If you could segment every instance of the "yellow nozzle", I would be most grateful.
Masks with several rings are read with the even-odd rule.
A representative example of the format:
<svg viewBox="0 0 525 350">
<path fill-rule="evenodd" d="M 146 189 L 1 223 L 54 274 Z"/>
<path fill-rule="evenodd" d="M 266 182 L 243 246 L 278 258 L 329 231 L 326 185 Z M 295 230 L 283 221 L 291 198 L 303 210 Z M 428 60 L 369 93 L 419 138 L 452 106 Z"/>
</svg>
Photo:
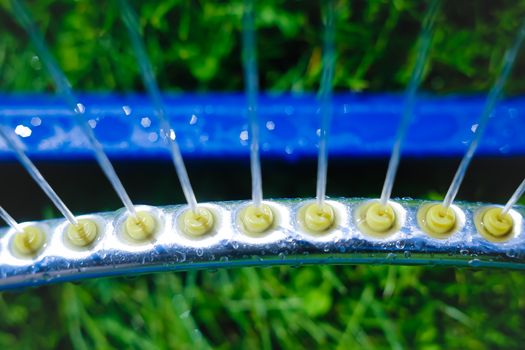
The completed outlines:
<svg viewBox="0 0 525 350">
<path fill-rule="evenodd" d="M 42 230 L 35 226 L 26 226 L 22 232 L 18 232 L 14 235 L 13 242 L 13 247 L 16 251 L 18 253 L 22 255 L 29 256 L 35 255 L 43 246 L 45 242 L 45 235 Z"/>
<path fill-rule="evenodd" d="M 180 223 L 182 231 L 189 235 L 196 236 L 200 236 L 205 234 L 209 232 L 212 228 L 214 224 L 214 217 L 212 213 L 209 209 L 202 207 L 196 208 L 195 212 L 190 209 L 186 210 L 182 215 Z"/>
<path fill-rule="evenodd" d="M 316 203 L 313 203 L 306 206 L 304 212 L 304 223 L 306 228 L 314 232 L 322 232 L 327 230 L 333 225 L 335 218 L 335 214 L 333 209 L 330 205 L 325 203 L 320 206 Z"/>
<path fill-rule="evenodd" d="M 144 211 L 140 211 L 135 214 L 128 217 L 125 222 L 125 232 L 133 239 L 137 241 L 143 241 L 149 238 L 153 235 L 155 231 L 157 226 L 155 218 L 149 213 Z"/>
<path fill-rule="evenodd" d="M 79 247 L 83 247 L 87 246 L 93 242 L 97 238 L 98 234 L 98 229 L 97 225 L 93 220 L 87 219 L 79 219 L 77 225 L 70 224 L 67 228 L 66 235 L 70 243 L 74 245 Z"/>
<path fill-rule="evenodd" d="M 267 204 L 262 204 L 258 207 L 251 205 L 242 210 L 240 214 L 240 219 L 242 223 L 245 230 L 251 233 L 261 233 L 267 230 L 273 224 L 274 220 L 273 211 Z"/>
<path fill-rule="evenodd" d="M 493 236 L 499 238 L 506 235 L 512 230 L 513 226 L 513 220 L 510 214 L 506 213 L 507 214 L 502 215 L 502 208 L 493 208 L 486 211 L 482 219 L 482 223 L 487 232 Z"/>
<path fill-rule="evenodd" d="M 437 204 L 431 206 L 427 211 L 425 217 L 427 229 L 437 234 L 444 234 L 452 230 L 456 223 L 456 216 L 454 210 L 450 208 L 444 208 L 441 204 Z"/>
<path fill-rule="evenodd" d="M 394 211 L 392 207 L 388 204 L 384 205 L 378 202 L 377 203 L 371 204 L 366 211 L 365 218 L 366 223 L 368 227 L 372 230 L 380 233 L 385 232 L 392 228 L 394 225 L 396 220 L 396 216 Z"/>
</svg>

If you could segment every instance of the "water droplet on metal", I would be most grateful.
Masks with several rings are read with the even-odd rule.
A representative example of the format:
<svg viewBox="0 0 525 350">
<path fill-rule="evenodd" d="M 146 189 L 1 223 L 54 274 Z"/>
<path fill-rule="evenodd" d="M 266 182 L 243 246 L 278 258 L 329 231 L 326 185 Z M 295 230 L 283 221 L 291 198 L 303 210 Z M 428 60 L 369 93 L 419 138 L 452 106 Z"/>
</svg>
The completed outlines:
<svg viewBox="0 0 525 350">
<path fill-rule="evenodd" d="M 469 261 L 468 264 L 473 267 L 477 267 L 481 266 L 481 260 L 477 259 L 473 259 Z"/>
<path fill-rule="evenodd" d="M 398 256 L 394 253 L 390 253 L 388 254 L 387 254 L 386 258 L 389 259 L 394 259 Z"/>
</svg>

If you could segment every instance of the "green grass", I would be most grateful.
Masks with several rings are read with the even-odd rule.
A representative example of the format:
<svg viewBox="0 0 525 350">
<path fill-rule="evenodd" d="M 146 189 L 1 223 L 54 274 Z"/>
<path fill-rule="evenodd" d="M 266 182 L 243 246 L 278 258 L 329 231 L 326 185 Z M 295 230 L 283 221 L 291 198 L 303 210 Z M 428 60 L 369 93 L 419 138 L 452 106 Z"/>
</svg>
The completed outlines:
<svg viewBox="0 0 525 350">
<path fill-rule="evenodd" d="M 209 348 L 260 349 L 332 348 L 336 349 L 363 348 L 471 349 L 520 348 L 524 341 L 525 313 L 525 280 L 520 272 L 485 271 L 433 268 L 374 266 L 313 266 L 297 268 L 249 268 L 200 272 L 168 273 L 132 278 L 108 279 L 45 287 L 36 290 L 0 294 L 1 329 L 0 342 L 2 348 L 52 349 L 59 347 L 82 349 L 175 349 Z"/>
<path fill-rule="evenodd" d="M 181 91 L 242 90 L 240 39 L 242 0 L 220 1 L 157 0 L 153 1 L 131 1 L 139 14 L 148 52 L 158 74 L 159 83 L 164 90 Z M 336 0 L 336 49 L 338 56 L 333 83 L 338 90 L 369 91 L 400 90 L 408 83 L 416 52 L 415 44 L 427 2 L 404 0 Z M 120 19 L 116 1 L 29 0 L 30 8 L 58 60 L 75 88 L 80 90 L 135 91 L 143 89 L 125 28 Z M 437 21 L 430 61 L 425 70 L 424 89 L 437 92 L 478 92 L 487 90 L 498 70 L 504 50 L 509 46 L 520 23 L 525 16 L 525 2 L 513 0 L 456 1 L 444 0 L 441 13 Z M 321 38 L 320 1 L 257 0 L 258 60 L 261 73 L 261 82 L 263 90 L 300 92 L 318 88 L 321 70 Z M 52 91 L 52 84 L 25 35 L 8 11 L 8 0 L 0 0 L 0 22 L 3 26 L 0 44 L 0 91 Z M 508 85 L 508 92 L 519 93 L 525 89 L 525 62 L 520 60 Z"/>
<path fill-rule="evenodd" d="M 0 349 L 47 349 L 64 348 L 87 349 L 218 349 L 322 348 L 345 349 L 521 349 L 525 341 L 525 276 L 521 272 L 419 267 L 359 266 L 305 266 L 298 268 L 283 267 L 155 274 L 131 278 L 100 279 L 76 284 L 68 283 L 15 292 L 0 293 Z M 241 1 L 206 1 L 164 0 L 133 3 L 139 13 L 149 52 L 164 90 L 184 91 L 242 90 L 239 41 Z M 419 2 L 398 0 L 339 1 L 337 5 L 337 61 L 335 84 L 337 90 L 372 91 L 401 90 L 407 82 L 415 54 L 414 45 L 424 8 Z M 76 89 L 87 91 L 142 91 L 137 68 L 114 2 L 38 0 L 30 2 L 30 7 L 64 70 Z M 525 14 L 525 1 L 446 1 L 438 22 L 430 61 L 425 72 L 424 88 L 437 93 L 485 91 L 492 82 L 503 52 Z M 316 89 L 320 75 L 320 38 L 319 1 L 260 0 L 258 4 L 259 60 L 262 87 L 266 90 L 299 92 Z M 51 83 L 24 34 L 8 12 L 7 1 L 0 0 L 0 22 L 3 26 L 0 42 L 0 91 L 52 91 Z M 508 93 L 520 93 L 525 87 L 525 60 L 521 59 L 509 84 Z M 160 202 L 173 200 L 163 189 L 156 188 L 166 196 Z"/>
</svg>

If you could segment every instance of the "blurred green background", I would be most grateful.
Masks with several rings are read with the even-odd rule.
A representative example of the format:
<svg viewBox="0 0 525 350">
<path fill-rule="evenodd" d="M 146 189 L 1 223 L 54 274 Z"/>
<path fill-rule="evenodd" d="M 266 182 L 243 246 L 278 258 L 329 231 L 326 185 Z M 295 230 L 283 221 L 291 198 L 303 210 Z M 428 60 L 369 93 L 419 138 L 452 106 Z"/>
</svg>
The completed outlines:
<svg viewBox="0 0 525 350">
<path fill-rule="evenodd" d="M 139 16 L 149 55 L 157 71 L 159 83 L 164 90 L 179 91 L 229 91 L 243 89 L 240 55 L 240 39 L 242 0 L 223 1 L 158 0 L 154 1 L 131 1 Z M 336 0 L 337 58 L 334 86 L 339 90 L 370 91 L 401 90 L 408 81 L 416 53 L 415 42 L 428 1 L 391 0 Z M 59 62 L 75 88 L 93 91 L 142 91 L 142 86 L 132 50 L 115 1 L 29 0 L 28 4 Z M 436 26 L 436 31 L 423 89 L 435 92 L 478 92 L 487 90 L 498 70 L 504 50 L 509 46 L 525 13 L 525 2 L 520 0 L 498 0 L 458 1 L 444 0 Z M 262 90 L 306 92 L 318 87 L 321 69 L 321 1 L 275 0 L 261 0 L 257 2 L 258 60 Z M 0 91 L 51 91 L 52 84 L 23 31 L 6 9 L 8 0 L 0 0 L 2 31 L 0 42 Z M 508 85 L 508 93 L 519 93 L 525 89 L 525 61 L 519 60 Z"/>
<path fill-rule="evenodd" d="M 525 276 L 520 272 L 420 267 L 360 266 L 313 266 L 169 273 L 128 278 L 104 279 L 0 294 L 0 348 L 153 349 L 361 348 L 468 349 L 521 349 L 525 341 Z M 162 89 L 166 91 L 242 91 L 240 36 L 242 1 L 163 0 L 132 3 L 140 17 L 141 28 Z M 409 78 L 416 51 L 415 42 L 427 2 L 421 1 L 385 0 L 337 1 L 337 63 L 335 74 L 336 91 L 401 91 Z M 58 60 L 75 88 L 82 91 L 144 91 L 115 1 L 66 1 L 36 0 L 27 2 Z M 503 54 L 525 14 L 525 1 L 446 1 L 438 20 L 431 56 L 426 68 L 423 89 L 434 93 L 485 92 L 493 81 Z M 321 38 L 320 1 L 259 0 L 257 6 L 259 61 L 262 89 L 275 92 L 310 92 L 318 88 L 321 70 Z M 24 33 L 9 12 L 8 1 L 0 0 L 0 92 L 52 92 L 52 83 Z M 107 188 L 87 186 L 108 186 L 94 165 L 45 163 L 39 164 L 77 212 L 112 210 L 120 204 Z M 250 190 L 247 162 L 203 161 L 188 165 L 199 198 L 206 200 L 247 198 Z M 164 204 L 183 201 L 170 164 L 155 163 L 116 164 L 120 175 L 139 203 Z M 265 160 L 265 192 L 271 196 L 312 196 L 315 183 L 315 161 L 307 160 L 288 165 Z M 333 162 L 328 192 L 340 194 L 357 183 L 356 195 L 378 196 L 386 164 L 344 159 Z M 422 179 L 417 171 L 432 165 L 428 160 L 401 170 L 397 187 L 398 194 L 440 199 L 457 162 L 448 160 L 433 176 Z M 492 180 L 487 163 L 475 163 L 463 194 L 467 200 L 502 200 L 516 186 Z M 35 197 L 17 213 L 20 218 L 33 219 L 35 210 L 43 217 L 58 216 L 36 188 L 27 180 L 26 187 L 34 189 Z M 520 58 L 507 87 L 507 95 L 522 94 L 525 87 L 525 59 Z M 144 188 L 139 171 L 151 167 L 162 169 L 154 188 Z M 239 165 L 239 171 L 211 181 L 208 176 L 210 165 L 227 169 Z M 15 164 L 1 164 L 5 179 L 14 179 L 23 171 Z M 284 171 L 294 186 L 278 181 L 271 171 Z M 514 159 L 498 159 L 498 165 L 512 172 Z M 89 189 L 90 198 L 75 195 L 78 188 Z M 371 172 L 359 177 L 352 169 L 365 167 Z M 487 188 L 500 189 L 488 196 Z M 66 168 L 71 178 L 62 180 Z M 227 183 L 218 189 L 215 181 Z"/>
</svg>

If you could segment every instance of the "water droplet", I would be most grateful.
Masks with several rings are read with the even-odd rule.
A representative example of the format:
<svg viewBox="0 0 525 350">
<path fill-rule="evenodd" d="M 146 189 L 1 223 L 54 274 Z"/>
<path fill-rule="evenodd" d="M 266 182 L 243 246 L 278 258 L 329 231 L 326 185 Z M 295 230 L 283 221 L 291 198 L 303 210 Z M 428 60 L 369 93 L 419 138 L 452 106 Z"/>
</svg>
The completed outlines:
<svg viewBox="0 0 525 350">
<path fill-rule="evenodd" d="M 409 251 L 405 251 L 404 254 L 405 259 L 406 258 L 410 258 L 411 256 L 411 252 Z"/>
<path fill-rule="evenodd" d="M 122 107 L 122 108 L 126 116 L 129 116 L 131 114 L 132 110 L 130 107 L 130 106 L 125 105 L 123 106 Z"/>
<path fill-rule="evenodd" d="M 38 56 L 34 55 L 31 59 L 30 64 L 32 68 L 36 70 L 40 70 L 42 67 L 41 61 L 40 60 Z"/>
<path fill-rule="evenodd" d="M 147 128 L 151 126 L 151 119 L 147 117 L 143 117 L 141 120 L 141 125 L 145 128 Z"/>
<path fill-rule="evenodd" d="M 203 257 L 203 250 L 202 248 L 198 248 L 196 251 L 197 256 L 201 257 L 202 255 Z"/>
<path fill-rule="evenodd" d="M 481 260 L 477 259 L 473 259 L 469 261 L 468 264 L 473 267 L 477 267 L 481 266 Z"/>
<path fill-rule="evenodd" d="M 81 103 L 77 103 L 76 105 L 75 112 L 81 114 L 83 114 L 85 111 L 85 106 Z"/>
<path fill-rule="evenodd" d="M 466 249 L 462 249 L 461 248 L 460 253 L 462 256 L 467 256 L 469 253 L 470 252 Z"/>
<path fill-rule="evenodd" d="M 395 243 L 397 244 L 395 244 L 398 249 L 403 249 L 405 246 L 405 240 L 400 240 Z"/>
<path fill-rule="evenodd" d="M 158 139 L 158 134 L 156 132 L 153 132 L 149 133 L 147 137 L 148 139 L 148 141 L 152 142 L 156 142 Z"/>
<path fill-rule="evenodd" d="M 16 126 L 15 131 L 16 134 L 24 138 L 31 136 L 32 132 L 32 130 L 28 127 L 25 126 L 21 124 Z"/>
<path fill-rule="evenodd" d="M 156 245 L 155 244 L 154 249 L 158 254 L 163 254 L 167 253 L 167 251 L 165 247 L 161 245 Z"/>
<path fill-rule="evenodd" d="M 247 141 L 248 139 L 248 131 L 244 130 L 239 134 L 239 137 L 242 142 L 243 141 Z"/>
<path fill-rule="evenodd" d="M 40 118 L 38 117 L 33 117 L 30 122 L 32 124 L 30 125 L 36 126 L 40 126 L 42 122 Z"/>
</svg>

